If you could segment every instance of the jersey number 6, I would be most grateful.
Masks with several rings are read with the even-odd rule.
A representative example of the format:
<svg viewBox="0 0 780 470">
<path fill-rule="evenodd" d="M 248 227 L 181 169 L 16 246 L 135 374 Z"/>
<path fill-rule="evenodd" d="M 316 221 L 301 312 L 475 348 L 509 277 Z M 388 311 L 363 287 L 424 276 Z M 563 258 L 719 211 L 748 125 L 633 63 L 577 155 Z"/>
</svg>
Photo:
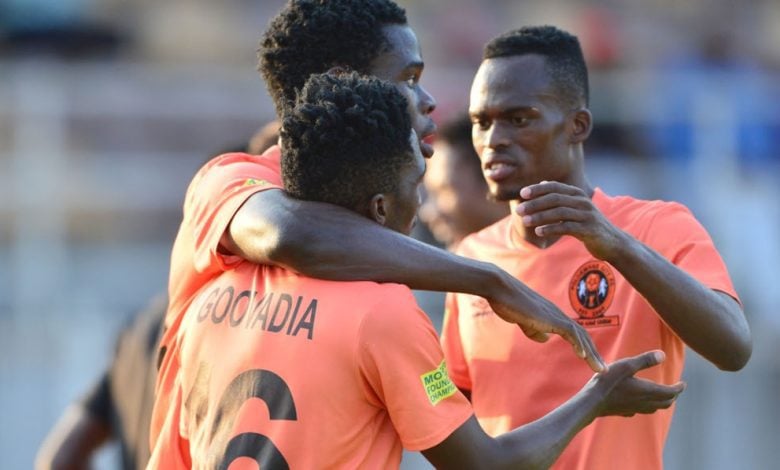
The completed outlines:
<svg viewBox="0 0 780 470">
<path fill-rule="evenodd" d="M 256 460 L 260 468 L 278 469 L 288 469 L 289 465 L 279 450 L 267 436 L 253 432 L 244 432 L 233 437 L 227 442 L 227 436 L 232 428 L 239 409 L 248 399 L 259 398 L 267 404 L 270 420 L 297 420 L 297 413 L 289 387 L 280 376 L 268 370 L 255 369 L 242 372 L 228 385 L 220 400 L 211 429 L 210 437 L 212 442 L 217 444 L 216 448 L 225 450 L 216 454 L 224 456 L 219 462 L 211 462 L 210 468 L 227 470 L 231 463 L 242 456 Z"/>
</svg>

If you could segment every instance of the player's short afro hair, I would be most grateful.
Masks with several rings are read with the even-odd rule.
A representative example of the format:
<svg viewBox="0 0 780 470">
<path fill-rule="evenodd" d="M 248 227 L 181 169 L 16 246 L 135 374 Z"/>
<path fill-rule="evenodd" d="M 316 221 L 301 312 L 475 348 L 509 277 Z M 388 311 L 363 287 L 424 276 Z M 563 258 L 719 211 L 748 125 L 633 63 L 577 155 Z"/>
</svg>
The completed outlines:
<svg viewBox="0 0 780 470">
<path fill-rule="evenodd" d="M 281 117 L 286 109 L 294 102 L 297 93 L 312 74 L 323 73 L 336 66 L 343 67 L 366 74 L 371 62 L 388 47 L 381 27 L 396 24 L 405 25 L 407 21 L 405 11 L 390 0 L 290 0 L 271 22 L 261 41 L 258 53 L 260 70 L 276 107 L 277 115 Z"/>
<path fill-rule="evenodd" d="M 299 199 L 332 203 L 358 212 L 363 211 L 375 194 L 396 192 L 398 188 L 400 168 L 413 162 L 414 155 L 410 140 L 412 127 L 405 97 L 393 84 L 373 77 L 362 76 L 354 72 L 333 72 L 311 76 L 300 93 L 294 107 L 285 116 L 280 134 L 282 141 L 282 173 L 285 190 L 292 196 Z"/>
<path fill-rule="evenodd" d="M 491 40 L 485 47 L 483 53 L 483 59 L 487 59 L 532 54 L 538 54 L 545 57 L 548 70 L 560 93 L 562 102 L 569 106 L 589 105 L 589 92 L 588 73 L 580 44 L 576 36 L 552 26 L 528 26 L 505 33 Z"/>
</svg>

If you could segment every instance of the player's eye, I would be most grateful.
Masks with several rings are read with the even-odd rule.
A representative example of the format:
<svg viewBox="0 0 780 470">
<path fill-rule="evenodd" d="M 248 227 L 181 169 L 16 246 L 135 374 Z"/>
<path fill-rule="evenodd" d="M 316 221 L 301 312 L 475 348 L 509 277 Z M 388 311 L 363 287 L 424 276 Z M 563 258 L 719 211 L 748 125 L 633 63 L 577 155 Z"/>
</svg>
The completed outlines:
<svg viewBox="0 0 780 470">
<path fill-rule="evenodd" d="M 510 121 L 513 126 L 517 126 L 519 127 L 527 125 L 529 121 L 529 119 L 524 116 L 511 116 Z"/>
<path fill-rule="evenodd" d="M 479 129 L 484 131 L 489 129 L 491 124 L 489 120 L 483 119 L 477 119 L 473 121 L 473 125 L 477 126 Z"/>
</svg>

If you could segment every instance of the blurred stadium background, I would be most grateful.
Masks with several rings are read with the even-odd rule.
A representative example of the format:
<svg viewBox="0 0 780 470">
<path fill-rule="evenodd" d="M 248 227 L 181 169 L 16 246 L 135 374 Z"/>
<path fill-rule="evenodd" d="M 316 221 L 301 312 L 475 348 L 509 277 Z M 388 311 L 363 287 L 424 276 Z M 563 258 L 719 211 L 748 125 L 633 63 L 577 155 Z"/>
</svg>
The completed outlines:
<svg viewBox="0 0 780 470">
<path fill-rule="evenodd" d="M 283 1 L 107 0 L 1 0 L 0 5 L 0 468 L 30 468 L 38 445 L 65 405 L 78 396 L 110 361 L 116 332 L 129 315 L 165 286 L 170 245 L 176 231 L 183 194 L 190 177 L 208 156 L 240 145 L 274 114 L 255 64 L 256 41 Z M 776 469 L 780 448 L 780 107 L 780 3 L 775 0 L 601 1 L 422 0 L 401 2 L 420 38 L 427 67 L 422 83 L 439 99 L 438 119 L 466 108 L 469 84 L 478 63 L 482 45 L 495 34 L 526 24 L 552 23 L 579 34 L 591 69 L 595 132 L 586 147 L 590 178 L 608 192 L 677 200 L 687 204 L 710 231 L 728 264 L 755 335 L 754 356 L 741 373 L 721 373 L 691 353 L 684 375 L 690 386 L 680 400 L 664 458 L 669 469 Z M 110 450 L 98 462 L 99 468 L 114 468 Z"/>
</svg>

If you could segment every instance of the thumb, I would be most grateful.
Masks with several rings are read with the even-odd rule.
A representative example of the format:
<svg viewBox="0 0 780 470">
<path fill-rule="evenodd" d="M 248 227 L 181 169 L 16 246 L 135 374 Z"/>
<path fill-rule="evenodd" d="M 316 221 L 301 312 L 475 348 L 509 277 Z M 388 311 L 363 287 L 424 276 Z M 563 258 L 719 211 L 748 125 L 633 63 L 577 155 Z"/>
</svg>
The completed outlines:
<svg viewBox="0 0 780 470">
<path fill-rule="evenodd" d="M 518 325 L 526 336 L 530 339 L 536 342 L 543 343 L 549 339 L 549 335 L 546 333 L 529 326 Z"/>
<path fill-rule="evenodd" d="M 640 370 L 646 369 L 657 365 L 661 363 L 665 360 L 665 353 L 660 350 L 656 350 L 652 351 L 649 351 L 634 357 L 631 359 L 630 364 L 633 370 L 632 374 Z"/>
</svg>

